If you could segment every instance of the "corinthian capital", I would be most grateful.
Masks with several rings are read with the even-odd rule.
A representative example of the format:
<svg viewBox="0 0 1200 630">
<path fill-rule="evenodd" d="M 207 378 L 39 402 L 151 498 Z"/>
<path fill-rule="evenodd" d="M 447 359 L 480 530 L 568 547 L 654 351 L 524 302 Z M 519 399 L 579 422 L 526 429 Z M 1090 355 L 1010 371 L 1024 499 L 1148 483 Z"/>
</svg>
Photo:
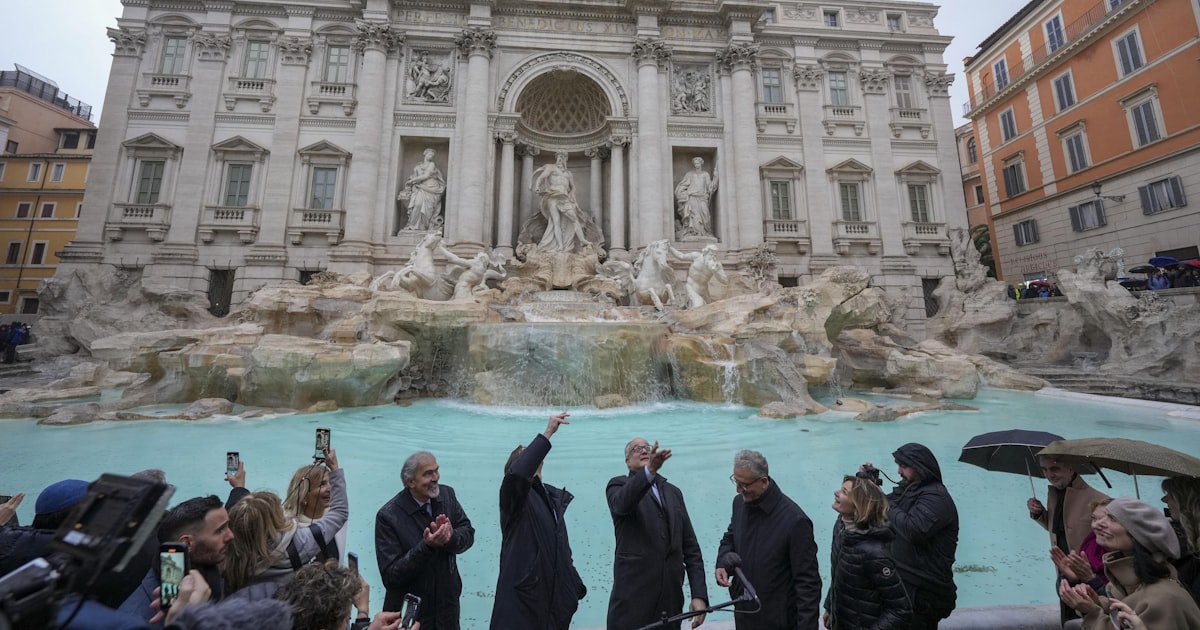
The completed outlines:
<svg viewBox="0 0 1200 630">
<path fill-rule="evenodd" d="M 862 85 L 864 92 L 881 94 L 886 92 L 887 88 L 887 84 L 893 74 L 883 69 L 862 69 L 859 73 L 859 79 Z"/>
<path fill-rule="evenodd" d="M 480 27 L 473 27 L 464 30 L 456 37 L 455 42 L 461 53 L 468 56 L 481 55 L 490 58 L 495 45 L 496 35 L 493 30 Z"/>
<path fill-rule="evenodd" d="M 636 41 L 633 46 L 632 55 L 639 65 L 643 63 L 653 63 L 659 65 L 665 64 L 672 57 L 672 50 L 663 39 L 644 38 Z"/>
<path fill-rule="evenodd" d="M 752 69 L 756 67 L 759 53 L 759 45 L 755 43 L 732 43 L 728 48 L 716 51 L 716 58 L 719 64 L 729 70 L 746 69 Z"/>
<path fill-rule="evenodd" d="M 359 50 L 376 49 L 389 53 L 404 40 L 403 35 L 395 31 L 391 26 L 391 22 L 355 19 L 357 32 L 356 43 Z"/>
<path fill-rule="evenodd" d="M 230 36 L 223 34 L 210 33 L 201 31 L 196 33 L 192 38 L 199 60 L 206 61 L 224 61 L 227 55 L 231 45 L 231 40 Z"/>
<path fill-rule="evenodd" d="M 132 31 L 125 27 L 116 28 L 107 28 L 107 35 L 115 46 L 114 55 L 119 56 L 140 56 L 143 52 L 146 41 L 146 35 L 145 30 Z"/>
<path fill-rule="evenodd" d="M 313 48 L 313 43 L 311 38 L 305 38 L 290 36 L 280 40 L 279 44 L 279 48 L 282 54 L 282 63 L 292 65 L 307 65 Z"/>
<path fill-rule="evenodd" d="M 824 75 L 824 69 L 819 66 L 807 66 L 796 66 L 793 70 L 793 75 L 797 85 L 798 89 L 811 90 L 818 90 Z"/>
<path fill-rule="evenodd" d="M 955 75 L 947 73 L 927 73 L 924 80 L 928 91 L 931 96 L 948 96 L 949 86 L 955 81 Z"/>
</svg>

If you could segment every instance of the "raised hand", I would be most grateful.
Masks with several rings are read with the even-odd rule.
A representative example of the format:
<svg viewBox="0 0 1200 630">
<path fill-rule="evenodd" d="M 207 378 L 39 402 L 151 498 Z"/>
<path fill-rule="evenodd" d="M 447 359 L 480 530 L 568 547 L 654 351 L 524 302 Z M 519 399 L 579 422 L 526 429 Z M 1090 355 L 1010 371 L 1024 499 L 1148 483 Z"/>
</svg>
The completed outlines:
<svg viewBox="0 0 1200 630">
<path fill-rule="evenodd" d="M 549 422 L 543 435 L 549 440 L 559 428 L 562 425 L 566 425 L 570 424 L 566 419 L 570 414 L 566 412 L 562 412 L 558 414 L 550 416 Z"/>
<path fill-rule="evenodd" d="M 237 472 L 234 474 L 225 474 L 225 480 L 234 488 L 245 488 L 246 482 L 246 474 L 244 466 L 244 460 L 239 459 Z"/>
<path fill-rule="evenodd" d="M 18 493 L 6 502 L 0 505 L 0 526 L 9 522 L 15 515 L 17 509 L 25 497 L 25 493 Z"/>
<path fill-rule="evenodd" d="M 650 473 L 657 473 L 665 461 L 671 457 L 672 451 L 669 449 L 658 450 L 659 445 L 656 440 L 650 453 L 651 457 L 648 465 Z"/>
</svg>

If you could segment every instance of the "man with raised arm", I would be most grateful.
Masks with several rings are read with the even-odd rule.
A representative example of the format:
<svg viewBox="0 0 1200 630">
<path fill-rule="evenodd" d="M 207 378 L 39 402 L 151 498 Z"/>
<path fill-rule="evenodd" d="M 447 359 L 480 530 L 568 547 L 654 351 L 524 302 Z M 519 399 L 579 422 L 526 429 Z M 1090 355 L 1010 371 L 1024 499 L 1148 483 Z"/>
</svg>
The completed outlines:
<svg viewBox="0 0 1200 630">
<path fill-rule="evenodd" d="M 550 439 L 567 420 L 566 412 L 551 416 L 544 432 L 536 436 L 527 447 L 518 447 L 510 454 L 500 490 L 500 520 L 502 539 L 499 574 L 490 626 L 491 630 L 568 630 L 572 618 L 587 590 L 574 566 L 565 520 L 565 512 L 573 497 L 568 491 L 543 483 L 541 475 L 542 464 L 551 447 Z"/>
<path fill-rule="evenodd" d="M 691 594 L 690 611 L 701 611 L 707 609 L 708 601 L 702 555 L 681 491 L 659 474 L 662 464 L 673 455 L 670 449 L 659 449 L 656 441 L 652 447 L 645 438 L 637 437 L 625 446 L 625 462 L 629 474 L 614 477 L 608 482 L 606 494 L 614 524 L 616 541 L 613 589 L 609 600 L 607 628 L 638 628 L 680 613 L 684 606 L 683 581 L 686 572 Z M 695 629 L 703 622 L 705 615 L 693 617 L 690 626 Z M 680 628 L 677 623 L 670 628 Z"/>
</svg>

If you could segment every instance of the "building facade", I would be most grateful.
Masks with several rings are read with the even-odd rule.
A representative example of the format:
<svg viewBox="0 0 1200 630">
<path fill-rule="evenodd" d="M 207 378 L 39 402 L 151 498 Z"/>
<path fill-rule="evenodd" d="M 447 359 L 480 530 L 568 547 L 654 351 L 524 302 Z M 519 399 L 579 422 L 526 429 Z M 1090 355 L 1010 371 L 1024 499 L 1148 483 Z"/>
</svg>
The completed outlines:
<svg viewBox="0 0 1200 630">
<path fill-rule="evenodd" d="M 1200 257 L 1200 208 L 1187 200 L 1200 193 L 1200 111 L 1194 105 L 1200 97 L 1200 85 L 1194 80 L 1200 45 L 1200 8 L 1194 0 L 1033 0 L 979 46 L 981 51 L 965 65 L 971 101 L 967 108 L 979 146 L 984 192 L 998 247 L 998 260 L 1004 279 L 1017 282 L 1052 276 L 1059 268 L 1073 268 L 1073 257 L 1090 248 L 1121 249 L 1130 267 L 1157 255 L 1187 259 Z"/>
<path fill-rule="evenodd" d="M 38 311 L 37 287 L 40 281 L 55 275 L 59 260 L 57 255 L 75 235 L 97 130 L 90 120 L 91 108 L 62 93 L 52 82 L 20 68 L 15 71 L 0 71 L 0 141 L 6 149 L 0 156 L 0 245 L 3 249 L 3 259 L 0 263 L 0 314 L 32 314 Z"/>
<path fill-rule="evenodd" d="M 301 2 L 228 2 L 204 6 L 152 0 L 128 5 L 111 34 L 115 51 L 94 168 L 88 182 L 84 226 L 62 255 L 72 265 L 108 264 L 140 269 L 145 281 L 184 287 L 235 304 L 264 283 L 299 278 L 318 270 L 383 272 L 400 266 L 427 230 L 440 230 L 449 249 L 461 255 L 489 249 L 511 257 L 530 245 L 527 229 L 540 211 L 534 173 L 563 152 L 579 206 L 600 229 L 609 256 L 628 259 L 650 242 L 665 239 L 684 252 L 716 244 L 727 267 L 737 270 L 764 242 L 775 249 L 781 283 L 797 284 L 831 266 L 853 264 L 867 268 L 919 321 L 926 316 L 922 294 L 951 272 L 946 229 L 965 226 L 943 51 L 950 40 L 935 30 L 936 5 L 904 2 L 766 3 L 750 2 L 477 2 L 454 0 L 434 5 L 396 0 Z M 687 184 L 701 181 L 709 192 L 705 202 L 688 201 Z"/>
</svg>

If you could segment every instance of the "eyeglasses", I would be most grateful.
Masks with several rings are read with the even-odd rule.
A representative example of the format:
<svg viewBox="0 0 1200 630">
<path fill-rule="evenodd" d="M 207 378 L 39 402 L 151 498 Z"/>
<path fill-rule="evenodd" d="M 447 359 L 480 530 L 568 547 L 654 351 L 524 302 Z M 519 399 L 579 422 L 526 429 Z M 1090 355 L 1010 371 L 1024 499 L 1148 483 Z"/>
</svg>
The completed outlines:
<svg viewBox="0 0 1200 630">
<path fill-rule="evenodd" d="M 630 454 L 636 454 L 647 453 L 651 452 L 652 448 L 648 445 L 637 445 L 630 448 Z"/>
<path fill-rule="evenodd" d="M 735 486 L 738 490 L 742 490 L 761 480 L 766 479 L 766 476 L 756 478 L 748 482 L 744 483 L 736 479 L 734 475 L 730 475 L 729 479 Z"/>
</svg>

